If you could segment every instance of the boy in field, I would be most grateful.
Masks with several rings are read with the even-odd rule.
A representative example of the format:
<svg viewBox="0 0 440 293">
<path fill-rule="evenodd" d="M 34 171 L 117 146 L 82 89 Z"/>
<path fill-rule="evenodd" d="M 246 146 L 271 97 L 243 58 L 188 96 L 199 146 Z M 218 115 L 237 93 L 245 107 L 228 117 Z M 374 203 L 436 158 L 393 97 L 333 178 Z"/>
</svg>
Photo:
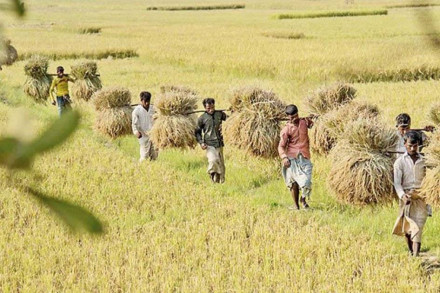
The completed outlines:
<svg viewBox="0 0 440 293">
<path fill-rule="evenodd" d="M 154 124 L 153 116 L 155 112 L 154 106 L 150 104 L 151 98 L 151 93 L 144 91 L 140 93 L 140 104 L 136 106 L 132 113 L 132 129 L 133 133 L 138 139 L 140 146 L 140 162 L 148 159 L 153 160 L 157 160 L 158 153 L 149 137 L 149 132 Z"/>
<path fill-rule="evenodd" d="M 419 146 L 421 139 L 420 133 L 414 131 L 407 131 L 404 136 L 404 143 L 406 152 L 397 159 L 394 164 L 394 187 L 400 199 L 399 204 L 400 214 L 394 226 L 393 233 L 400 236 L 405 236 L 409 251 L 414 256 L 418 256 L 420 251 L 422 233 L 428 214 L 428 207 L 423 198 L 419 196 L 419 189 L 425 176 L 425 161 L 419 152 Z"/>
<path fill-rule="evenodd" d="M 198 118 L 197 127 L 195 131 L 196 138 L 202 149 L 206 150 L 206 154 L 208 159 L 208 169 L 207 171 L 213 183 L 224 183 L 225 179 L 225 166 L 223 152 L 224 143 L 221 129 L 222 125 L 222 122 L 226 120 L 226 115 L 224 112 L 215 110 L 215 100 L 211 98 L 207 98 L 203 100 L 203 105 L 206 111 Z"/>
<path fill-rule="evenodd" d="M 60 117 L 65 110 L 69 110 L 71 107 L 71 102 L 69 94 L 68 82 L 75 82 L 72 78 L 64 74 L 64 68 L 61 66 L 57 66 L 57 76 L 53 80 L 49 92 L 52 99 L 52 104 L 58 106 L 58 110 Z M 54 90 L 56 94 L 56 102 L 54 96 Z"/>
<path fill-rule="evenodd" d="M 288 208 L 292 210 L 299 210 L 299 190 L 301 189 L 302 193 L 301 202 L 305 209 L 310 208 L 306 201 L 306 197 L 309 197 L 311 193 L 312 177 L 312 172 L 313 166 L 310 160 L 310 155 L 308 131 L 313 125 L 313 121 L 309 118 L 300 118 L 298 114 L 298 108 L 292 104 L 287 106 L 285 111 L 288 116 L 288 121 L 285 127 L 281 130 L 278 151 L 280 157 L 282 161 L 282 174 L 285 182 L 291 193 L 295 205 Z"/>
</svg>

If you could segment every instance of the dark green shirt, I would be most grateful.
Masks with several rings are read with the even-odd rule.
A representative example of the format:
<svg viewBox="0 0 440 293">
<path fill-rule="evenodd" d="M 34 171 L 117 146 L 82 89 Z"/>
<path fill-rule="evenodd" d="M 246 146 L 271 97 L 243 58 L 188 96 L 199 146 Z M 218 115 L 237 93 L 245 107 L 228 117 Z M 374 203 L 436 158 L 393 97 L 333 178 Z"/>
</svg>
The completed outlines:
<svg viewBox="0 0 440 293">
<path fill-rule="evenodd" d="M 199 144 L 205 143 L 206 145 L 211 146 L 218 148 L 224 146 L 223 138 L 221 129 L 222 121 L 226 121 L 226 114 L 221 111 L 216 111 L 211 115 L 206 112 L 200 116 L 197 123 L 197 127 L 195 132 L 196 138 Z"/>
</svg>

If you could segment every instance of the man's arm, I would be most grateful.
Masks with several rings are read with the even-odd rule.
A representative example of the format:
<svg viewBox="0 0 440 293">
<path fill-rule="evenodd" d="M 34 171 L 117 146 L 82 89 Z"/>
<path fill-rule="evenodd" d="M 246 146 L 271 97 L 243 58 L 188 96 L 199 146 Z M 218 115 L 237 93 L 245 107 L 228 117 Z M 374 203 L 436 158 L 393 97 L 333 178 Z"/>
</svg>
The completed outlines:
<svg viewBox="0 0 440 293">
<path fill-rule="evenodd" d="M 53 79 L 49 90 L 49 94 L 53 101 L 55 102 L 54 91 L 56 87 L 56 79 Z"/>
<path fill-rule="evenodd" d="M 204 143 L 202 135 L 203 130 L 204 126 L 203 120 L 201 115 L 198 120 L 197 122 L 197 126 L 195 132 L 196 139 L 197 141 L 202 147 L 203 148 Z"/>
<path fill-rule="evenodd" d="M 308 130 L 309 129 L 311 129 L 313 127 L 314 123 L 314 122 L 311 118 L 307 117 L 303 119 L 305 120 Z"/>
<path fill-rule="evenodd" d="M 67 80 L 71 82 L 75 82 L 77 80 L 73 78 L 69 75 L 67 76 Z"/>
<path fill-rule="evenodd" d="M 402 186 L 403 171 L 401 166 L 400 165 L 400 160 L 397 160 L 394 164 L 394 187 L 400 199 L 403 199 L 403 197 L 405 194 L 404 190 Z"/>
<path fill-rule="evenodd" d="M 137 113 L 136 108 L 132 113 L 132 129 L 133 133 L 137 138 L 141 138 L 142 136 L 141 132 L 138 129 L 139 118 Z"/>
<path fill-rule="evenodd" d="M 221 112 L 222 116 L 221 114 L 221 120 L 224 121 L 227 119 L 227 116 L 225 112 Z"/>
</svg>

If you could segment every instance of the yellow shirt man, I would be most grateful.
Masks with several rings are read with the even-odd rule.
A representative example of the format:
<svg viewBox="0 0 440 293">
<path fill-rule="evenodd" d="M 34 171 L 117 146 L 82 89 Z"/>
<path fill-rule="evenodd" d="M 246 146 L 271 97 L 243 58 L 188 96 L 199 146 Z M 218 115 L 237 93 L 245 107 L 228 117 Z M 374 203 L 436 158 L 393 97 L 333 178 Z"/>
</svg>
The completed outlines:
<svg viewBox="0 0 440 293">
<path fill-rule="evenodd" d="M 53 101 L 54 106 L 55 102 L 54 92 L 56 92 L 56 102 L 58 106 L 58 110 L 60 117 L 65 108 L 70 108 L 69 92 L 68 85 L 68 81 L 73 82 L 75 80 L 64 74 L 64 68 L 60 65 L 57 69 L 57 76 L 53 80 L 50 89 L 50 95 Z"/>
</svg>

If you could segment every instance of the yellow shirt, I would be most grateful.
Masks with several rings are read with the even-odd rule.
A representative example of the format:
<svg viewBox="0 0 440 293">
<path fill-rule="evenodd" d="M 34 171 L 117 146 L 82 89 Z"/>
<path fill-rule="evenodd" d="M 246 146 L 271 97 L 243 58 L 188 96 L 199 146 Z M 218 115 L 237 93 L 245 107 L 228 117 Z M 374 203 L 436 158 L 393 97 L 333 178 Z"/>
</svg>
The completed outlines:
<svg viewBox="0 0 440 293">
<path fill-rule="evenodd" d="M 74 80 L 66 75 L 65 74 L 62 78 L 58 77 L 58 76 L 53 79 L 50 89 L 50 94 L 53 99 L 53 92 L 56 87 L 56 96 L 60 96 L 69 95 L 68 84 L 69 81 L 74 82 Z"/>
</svg>

